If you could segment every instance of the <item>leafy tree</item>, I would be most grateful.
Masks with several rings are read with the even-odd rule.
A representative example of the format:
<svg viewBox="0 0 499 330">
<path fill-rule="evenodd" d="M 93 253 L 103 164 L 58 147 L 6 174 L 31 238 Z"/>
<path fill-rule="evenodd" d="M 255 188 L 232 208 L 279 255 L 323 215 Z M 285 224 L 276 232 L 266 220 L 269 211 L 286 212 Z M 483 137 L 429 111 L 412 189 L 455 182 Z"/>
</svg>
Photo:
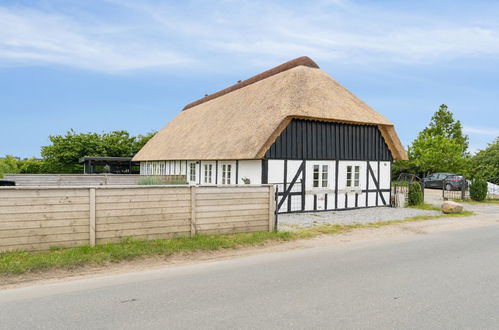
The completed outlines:
<svg viewBox="0 0 499 330">
<path fill-rule="evenodd" d="M 466 174 L 470 158 L 467 152 L 468 146 L 468 137 L 463 134 L 460 121 L 456 121 L 446 105 L 442 104 L 439 109 L 433 116 L 427 128 L 420 132 L 418 136 L 412 143 L 408 150 L 409 162 L 403 166 L 420 175 L 426 175 L 432 172 L 454 172 L 462 174 Z"/>
<path fill-rule="evenodd" d="M 4 158 L 0 158 L 0 179 L 1 177 L 2 179 L 4 174 L 13 174 L 18 173 L 20 172 L 17 159 L 14 156 L 10 155 L 6 155 Z"/>
<path fill-rule="evenodd" d="M 77 133 L 72 129 L 63 136 L 59 135 L 49 137 L 51 144 L 47 146 L 42 147 L 41 154 L 44 159 L 44 171 L 48 173 L 81 173 L 84 166 L 78 163 L 79 159 L 86 156 L 115 157 L 131 157 L 156 133 L 150 133 L 144 136 L 140 135 L 136 137 L 131 136 L 127 131 L 115 131 L 100 134 L 94 133 Z"/>
<path fill-rule="evenodd" d="M 31 174 L 35 174 L 46 173 L 46 165 L 44 160 L 32 157 L 32 158 L 20 160 L 18 163 L 20 173 Z"/>
<path fill-rule="evenodd" d="M 133 150 L 132 151 L 134 156 L 153 136 L 157 133 L 153 131 L 154 132 L 150 132 L 144 135 L 138 135 L 135 139 L 133 146 Z"/>
<path fill-rule="evenodd" d="M 473 168 L 472 175 L 474 177 L 479 177 L 483 178 L 488 181 L 494 181 L 499 180 L 499 137 L 497 137 L 494 142 L 489 144 L 484 150 L 480 150 L 472 159 L 471 163 Z"/>
</svg>

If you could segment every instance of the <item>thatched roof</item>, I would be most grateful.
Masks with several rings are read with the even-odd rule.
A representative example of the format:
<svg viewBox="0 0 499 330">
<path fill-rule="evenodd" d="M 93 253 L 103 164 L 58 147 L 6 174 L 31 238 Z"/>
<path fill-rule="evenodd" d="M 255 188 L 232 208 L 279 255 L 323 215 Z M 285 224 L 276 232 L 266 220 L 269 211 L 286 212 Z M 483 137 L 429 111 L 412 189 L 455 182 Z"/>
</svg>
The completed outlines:
<svg viewBox="0 0 499 330">
<path fill-rule="evenodd" d="M 301 57 L 272 69 L 187 105 L 177 116 L 153 137 L 134 157 L 133 161 L 176 160 L 213 160 L 260 159 L 291 120 L 294 118 L 378 126 L 395 160 L 407 159 L 407 156 L 396 134 L 392 123 L 352 94 L 324 72 L 309 57 Z"/>
</svg>

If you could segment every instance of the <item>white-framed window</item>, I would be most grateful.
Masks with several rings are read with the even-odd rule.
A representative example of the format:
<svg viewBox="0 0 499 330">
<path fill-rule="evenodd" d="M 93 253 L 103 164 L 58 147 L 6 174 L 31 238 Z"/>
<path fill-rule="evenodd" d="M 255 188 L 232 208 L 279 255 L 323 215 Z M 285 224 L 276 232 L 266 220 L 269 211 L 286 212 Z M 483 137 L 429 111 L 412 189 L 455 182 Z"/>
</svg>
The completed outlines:
<svg viewBox="0 0 499 330">
<path fill-rule="evenodd" d="M 329 165 L 321 165 L 315 164 L 317 165 L 313 165 L 313 187 L 315 188 L 324 187 L 322 188 L 328 187 L 329 171 Z"/>
<path fill-rule="evenodd" d="M 189 172 L 189 181 L 194 182 L 196 181 L 196 163 L 190 163 Z"/>
<path fill-rule="evenodd" d="M 223 164 L 222 167 L 222 184 L 231 184 L 231 165 L 229 164 Z"/>
<path fill-rule="evenodd" d="M 204 183 L 207 184 L 211 184 L 212 182 L 212 164 L 205 164 L 204 167 Z"/>
<path fill-rule="evenodd" d="M 349 166 L 351 165 L 347 166 L 347 173 L 346 186 L 349 187 L 359 187 L 360 185 L 360 166 Z"/>
</svg>

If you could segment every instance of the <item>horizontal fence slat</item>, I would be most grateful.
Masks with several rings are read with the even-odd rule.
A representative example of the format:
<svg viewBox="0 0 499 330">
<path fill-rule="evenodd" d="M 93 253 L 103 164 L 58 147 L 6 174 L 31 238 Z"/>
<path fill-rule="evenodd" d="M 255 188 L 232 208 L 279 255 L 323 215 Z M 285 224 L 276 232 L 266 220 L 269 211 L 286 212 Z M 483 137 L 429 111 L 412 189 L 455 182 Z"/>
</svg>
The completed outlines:
<svg viewBox="0 0 499 330">
<path fill-rule="evenodd" d="M 263 227 L 267 226 L 268 228 L 268 220 L 266 219 L 255 221 L 256 220 L 247 221 L 233 222 L 221 223 L 199 224 L 197 226 L 197 230 L 199 231 L 215 229 L 225 229 L 229 228 L 232 229 L 246 227 L 250 227 L 259 226 Z"/>
<path fill-rule="evenodd" d="M 14 221 L 50 220 L 68 219 L 77 218 L 84 218 L 88 219 L 89 215 L 89 211 L 69 211 L 67 212 L 60 212 L 50 213 L 44 212 L 30 213 L 26 213 L 4 214 L 0 213 L 0 222 L 7 221 L 9 222 Z"/>
<path fill-rule="evenodd" d="M 198 218 L 197 220 L 197 224 L 204 224 L 223 223 L 232 222 L 247 221 L 251 221 L 253 220 L 257 221 L 264 220 L 268 221 L 268 212 L 262 212 L 261 214 L 253 215 L 228 216 L 224 217 L 218 217 Z"/>
<path fill-rule="evenodd" d="M 0 231 L 4 230 L 13 229 L 26 229 L 47 228 L 58 227 L 73 226 L 77 226 L 88 225 L 88 218 L 84 218 L 82 219 L 73 219 L 51 220 L 39 220 L 17 221 L 8 221 L 0 222 Z"/>
<path fill-rule="evenodd" d="M 254 226 L 242 227 L 219 229 L 201 230 L 200 229 L 199 234 L 209 235 L 220 234 L 227 234 L 242 233 L 259 232 L 268 231 L 268 223 L 267 225 L 261 226 Z"/>
<path fill-rule="evenodd" d="M 58 227 L 49 228 L 23 229 L 18 229 L 0 230 L 0 239 L 6 238 L 17 237 L 29 237 L 42 236 L 63 234 L 84 233 L 88 233 L 88 225 L 82 225 L 78 226 L 74 226 Z"/>
<path fill-rule="evenodd" d="M 161 221 L 134 222 L 123 223 L 105 224 L 97 224 L 96 227 L 97 236 L 101 232 L 118 230 L 123 229 L 135 229 L 146 228 L 165 227 L 188 226 L 190 226 L 190 219 L 185 219 L 183 220 Z"/>
<path fill-rule="evenodd" d="M 268 209 L 254 209 L 250 210 L 231 210 L 213 211 L 207 212 L 207 211 L 200 213 L 196 214 L 196 219 L 209 218 L 227 217 L 231 217 L 249 215 L 268 215 Z"/>
<path fill-rule="evenodd" d="M 190 220 L 191 212 L 186 212 L 184 213 L 166 213 L 152 214 L 136 216 L 119 216 L 97 217 L 97 223 L 100 224 L 123 223 L 134 222 L 140 222 L 155 221 L 159 220 L 166 221 L 180 220 L 184 219 L 186 220 Z"/>
<path fill-rule="evenodd" d="M 189 231 L 171 233 L 153 234 L 137 235 L 132 238 L 139 240 L 143 240 L 164 239 L 170 239 L 175 237 L 179 237 L 188 236 L 190 235 L 190 228 Z M 112 243 L 116 243 L 120 242 L 125 238 L 123 237 L 115 237 L 113 238 L 98 238 L 96 241 L 97 244 Z"/>
<path fill-rule="evenodd" d="M 168 208 L 154 208 L 134 209 L 112 210 L 104 210 L 96 211 L 96 217 L 123 216 L 136 216 L 154 214 L 161 214 L 165 213 L 168 214 L 183 213 L 190 212 L 190 207 L 172 207 Z"/>
<path fill-rule="evenodd" d="M 16 198 L 23 197 L 21 198 L 34 197 L 84 197 L 89 195 L 89 192 L 87 188 L 66 189 L 48 188 L 26 188 L 20 189 L 3 187 L 5 188 L 0 188 L 0 199 L 7 198 Z"/>
<path fill-rule="evenodd" d="M 173 201 L 190 200 L 190 194 L 151 194 L 149 195 L 131 195 L 125 196 L 127 195 L 111 196 L 99 196 L 95 199 L 97 204 L 110 203 L 118 203 L 141 202 L 164 201 Z"/>
<path fill-rule="evenodd" d="M 128 237 L 133 237 L 142 235 L 157 234 L 167 234 L 171 233 L 184 232 L 188 230 L 190 231 L 190 225 L 185 226 L 174 226 L 149 228 L 131 229 L 125 229 L 108 231 L 98 232 L 96 233 L 96 237 L 99 238 Z"/>
<path fill-rule="evenodd" d="M 6 246 L 2 246 L 1 249 L 3 251 L 43 251 L 48 250 L 51 248 L 68 248 L 80 246 L 84 245 L 88 245 L 88 238 L 83 240 L 77 240 L 67 241 L 48 243 L 44 243 L 22 244 L 17 244 Z"/>
<path fill-rule="evenodd" d="M 65 234 L 43 235 L 30 236 L 24 237 L 2 238 L 0 241 L 0 247 L 18 244 L 46 243 L 56 243 L 61 241 L 82 240 L 89 240 L 89 232 L 86 233 L 75 233 Z"/>
<path fill-rule="evenodd" d="M 268 210 L 268 203 L 262 203 L 260 204 L 249 204 L 227 205 L 219 205 L 201 206 L 197 207 L 197 211 L 198 213 L 207 212 L 217 211 L 232 210 L 243 210 L 262 209 Z"/>
<path fill-rule="evenodd" d="M 66 196 L 62 197 L 41 197 L 9 198 L 0 198 L 0 214 L 2 211 L 2 207 L 7 206 L 22 206 L 45 205 L 61 205 L 80 204 L 84 204 L 89 202 L 88 197 L 75 197 Z"/>
<path fill-rule="evenodd" d="M 7 214 L 28 213 L 39 213 L 43 212 L 44 213 L 58 212 L 81 211 L 87 211 L 89 208 L 88 203 L 83 204 L 79 204 L 57 205 L 49 205 L 17 206 L 0 206 L 0 214 Z"/>
<path fill-rule="evenodd" d="M 258 198 L 250 199 L 252 198 L 242 199 L 219 199 L 201 200 L 197 200 L 196 202 L 196 206 L 208 206 L 213 205 L 211 206 L 222 205 L 236 205 L 257 204 L 268 204 L 268 193 L 266 197 L 267 198 Z"/>
<path fill-rule="evenodd" d="M 139 209 L 159 208 L 178 207 L 190 207 L 190 200 L 184 200 L 182 201 L 163 201 L 141 202 L 117 203 L 96 203 L 96 211 L 109 210 L 116 210 Z"/>
</svg>

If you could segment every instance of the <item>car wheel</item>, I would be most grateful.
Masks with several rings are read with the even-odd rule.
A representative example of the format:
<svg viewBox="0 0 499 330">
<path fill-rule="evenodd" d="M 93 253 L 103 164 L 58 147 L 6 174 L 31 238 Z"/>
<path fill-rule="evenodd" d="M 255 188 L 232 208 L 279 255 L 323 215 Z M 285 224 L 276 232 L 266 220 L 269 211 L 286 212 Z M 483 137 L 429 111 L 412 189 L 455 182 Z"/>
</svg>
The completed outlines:
<svg viewBox="0 0 499 330">
<path fill-rule="evenodd" d="M 450 191 L 452 190 L 452 186 L 450 184 L 446 184 L 445 186 L 445 190 Z"/>
</svg>

